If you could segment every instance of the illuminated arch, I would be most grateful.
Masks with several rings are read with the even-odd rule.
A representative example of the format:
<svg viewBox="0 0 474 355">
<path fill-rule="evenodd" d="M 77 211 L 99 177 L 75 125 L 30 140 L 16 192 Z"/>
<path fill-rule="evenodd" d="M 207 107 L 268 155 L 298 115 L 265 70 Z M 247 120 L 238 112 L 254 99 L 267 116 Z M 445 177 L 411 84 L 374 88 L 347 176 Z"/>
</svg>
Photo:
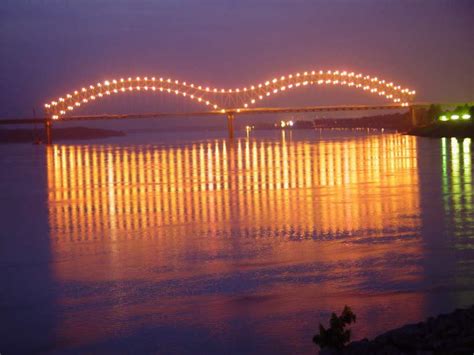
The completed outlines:
<svg viewBox="0 0 474 355">
<path fill-rule="evenodd" d="M 75 91 L 45 105 L 46 112 L 52 119 L 58 119 L 64 116 L 69 112 L 82 105 L 109 95 L 133 91 L 144 91 L 161 92 L 179 95 L 201 103 L 212 109 L 225 111 L 229 109 L 247 108 L 270 96 L 296 88 L 312 85 L 334 85 L 345 86 L 367 91 L 372 94 L 381 96 L 392 102 L 406 107 L 413 98 L 415 91 L 375 77 L 344 71 L 329 71 L 308 71 L 278 77 L 252 86 L 232 89 L 223 89 L 206 87 L 168 78 L 144 77 L 124 78 L 104 81 Z"/>
<path fill-rule="evenodd" d="M 404 106 L 408 106 L 409 102 L 413 100 L 415 91 L 378 78 L 346 71 L 324 71 L 320 71 L 302 72 L 274 78 L 258 85 L 254 85 L 249 88 L 244 88 L 244 95 L 245 99 L 240 106 L 246 108 L 269 96 L 303 86 L 314 85 L 334 85 L 345 86 L 367 91 L 372 94 L 381 96 L 394 103 Z"/>
</svg>

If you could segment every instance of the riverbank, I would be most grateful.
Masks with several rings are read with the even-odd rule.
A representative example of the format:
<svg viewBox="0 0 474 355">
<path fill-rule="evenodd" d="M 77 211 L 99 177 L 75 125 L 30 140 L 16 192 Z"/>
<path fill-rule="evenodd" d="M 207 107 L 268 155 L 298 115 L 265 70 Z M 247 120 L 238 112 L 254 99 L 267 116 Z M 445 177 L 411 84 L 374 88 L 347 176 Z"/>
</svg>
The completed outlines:
<svg viewBox="0 0 474 355">
<path fill-rule="evenodd" d="M 448 137 L 455 137 L 459 138 L 474 137 L 474 125 L 470 122 L 451 122 L 447 123 L 435 123 L 428 126 L 414 128 L 408 132 L 408 134 L 417 136 L 437 138 Z"/>
<path fill-rule="evenodd" d="M 471 354 L 474 350 L 474 305 L 466 309 L 458 309 L 451 313 L 428 318 L 425 322 L 407 325 L 387 332 L 370 341 L 367 339 L 352 342 L 339 351 L 323 349 L 320 354 L 328 355 L 391 354 Z"/>
<path fill-rule="evenodd" d="M 101 138 L 118 137 L 127 135 L 122 131 L 82 127 L 69 127 L 67 128 L 55 128 L 53 131 L 53 141 L 68 140 L 84 140 Z M 45 133 L 43 129 L 37 131 L 30 129 L 2 129 L 0 132 L 0 143 L 26 143 L 45 142 L 46 138 Z"/>
</svg>

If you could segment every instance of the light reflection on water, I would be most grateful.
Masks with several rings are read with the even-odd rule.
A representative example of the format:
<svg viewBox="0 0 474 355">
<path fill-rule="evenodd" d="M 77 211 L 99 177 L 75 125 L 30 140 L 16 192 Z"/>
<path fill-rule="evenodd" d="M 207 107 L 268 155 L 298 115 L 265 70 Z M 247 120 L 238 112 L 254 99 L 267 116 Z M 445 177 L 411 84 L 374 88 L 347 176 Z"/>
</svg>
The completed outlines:
<svg viewBox="0 0 474 355">
<path fill-rule="evenodd" d="M 395 135 L 352 140 L 311 142 L 261 141 L 240 140 L 231 145 L 225 140 L 171 147 L 147 146 L 134 146 L 118 148 L 113 146 L 53 146 L 47 154 L 50 223 L 56 239 L 85 240 L 102 236 L 108 238 L 147 238 L 168 237 L 175 232 L 182 233 L 181 228 L 211 232 L 209 236 L 227 234 L 235 227 L 246 233 L 264 234 L 269 237 L 320 238 L 334 238 L 351 235 L 380 235 L 394 230 L 399 235 L 413 232 L 418 226 L 419 204 L 415 141 L 413 137 Z M 401 214 L 408 217 L 402 220 L 393 217 Z"/>
<path fill-rule="evenodd" d="M 5 203 L 0 206 L 6 235 L 15 236 L 1 239 L 0 255 L 6 269 L 15 271 L 15 283 L 3 282 L 8 300 L 0 299 L 8 325 L 4 338 L 30 352 L 49 350 L 80 352 L 203 353 L 315 353 L 311 339 L 319 323 L 349 303 L 359 318 L 353 333 L 356 338 L 371 336 L 409 322 L 417 322 L 427 316 L 469 304 L 474 298 L 474 235 L 472 175 L 472 144 L 470 139 L 431 140 L 391 134 L 356 137 L 324 133 L 306 140 L 282 133 L 281 138 L 237 139 L 232 145 L 225 139 L 202 141 L 181 139 L 180 143 L 129 145 L 126 136 L 124 144 L 57 145 L 29 154 L 30 147 L 0 151 L 4 169 L 0 174 Z M 42 202 L 47 208 L 48 227 L 43 212 Z M 21 342 L 25 333 L 30 342 Z"/>
<path fill-rule="evenodd" d="M 447 221 L 453 231 L 452 236 L 455 237 L 474 238 L 471 228 L 466 228 L 465 223 L 474 224 L 472 184 L 472 175 L 471 138 L 458 139 L 456 138 L 441 138 L 441 144 L 442 148 L 441 152 L 442 160 L 442 186 L 444 205 Z M 458 245 L 460 247 L 467 247 L 471 248 L 474 246 L 463 243 Z"/>
<path fill-rule="evenodd" d="M 56 277 L 65 287 L 60 302 L 66 308 L 59 326 L 60 338 L 70 339 L 72 348 L 86 349 L 93 344 L 113 349 L 117 332 L 135 344 L 142 328 L 153 329 L 158 340 L 140 342 L 143 352 L 152 349 L 189 352 L 195 345 L 206 351 L 312 351 L 311 337 L 319 317 L 348 303 L 354 306 L 365 323 L 358 330 L 360 336 L 373 333 L 376 327 L 418 318 L 423 312 L 423 294 L 395 294 L 410 290 L 422 279 L 422 268 L 416 261 L 424 254 L 419 240 L 420 208 L 416 138 L 407 136 L 387 135 L 311 142 L 286 139 L 284 133 L 281 140 L 239 140 L 231 144 L 226 140 L 159 146 L 68 145 L 51 147 L 47 153 L 49 219 Z M 85 327 L 92 308 L 99 320 Z M 204 343 L 200 336 L 215 338 Z M 187 333 L 200 334 L 198 340 Z"/>
</svg>

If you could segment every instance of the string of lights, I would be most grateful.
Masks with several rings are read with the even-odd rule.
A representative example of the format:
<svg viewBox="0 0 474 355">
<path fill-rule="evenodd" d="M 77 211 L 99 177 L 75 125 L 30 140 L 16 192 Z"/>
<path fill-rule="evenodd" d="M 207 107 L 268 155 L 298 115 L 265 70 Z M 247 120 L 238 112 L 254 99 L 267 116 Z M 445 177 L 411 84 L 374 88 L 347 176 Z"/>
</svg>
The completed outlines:
<svg viewBox="0 0 474 355">
<path fill-rule="evenodd" d="M 169 78 L 157 77 L 132 77 L 108 80 L 76 90 L 45 104 L 46 113 L 53 119 L 57 120 L 79 107 L 92 101 L 118 93 L 147 91 L 168 93 L 182 96 L 203 104 L 215 110 L 220 110 L 224 113 L 230 109 L 234 110 L 242 108 L 247 108 L 266 98 L 293 89 L 313 85 L 339 85 L 367 91 L 372 94 L 381 96 L 394 103 L 404 107 L 408 106 L 413 99 L 415 91 L 378 78 L 358 73 L 343 71 L 308 71 L 277 77 L 267 81 L 245 87 L 228 89 L 198 85 Z"/>
</svg>

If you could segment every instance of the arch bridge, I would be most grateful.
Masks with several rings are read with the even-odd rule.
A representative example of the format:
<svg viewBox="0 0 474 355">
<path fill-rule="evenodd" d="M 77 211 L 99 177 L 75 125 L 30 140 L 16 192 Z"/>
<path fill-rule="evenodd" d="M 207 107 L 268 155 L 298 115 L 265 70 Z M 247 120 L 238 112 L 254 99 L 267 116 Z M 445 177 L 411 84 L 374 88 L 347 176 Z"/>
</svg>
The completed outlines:
<svg viewBox="0 0 474 355">
<path fill-rule="evenodd" d="M 279 76 L 260 83 L 238 88 L 223 88 L 204 86 L 189 82 L 163 77 L 143 77 L 139 76 L 106 80 L 75 90 L 49 102 L 44 105 L 47 118 L 46 125 L 49 142 L 53 121 L 62 120 L 87 119 L 111 119 L 141 117 L 175 116 L 208 115 L 226 115 L 229 129 L 229 137 L 233 137 L 233 124 L 236 114 L 294 112 L 338 111 L 342 110 L 397 109 L 410 106 L 416 91 L 379 78 L 352 72 L 335 70 L 319 71 L 312 70 Z M 107 115 L 85 116 L 70 116 L 73 111 L 90 103 L 108 96 L 120 94 L 129 92 L 154 92 L 180 96 L 186 99 L 202 104 L 207 110 L 200 112 L 192 112 L 173 114 L 156 113 L 143 115 Z M 375 105 L 319 106 L 299 108 L 268 108 L 258 107 L 258 104 L 268 98 L 299 88 L 314 86 L 331 86 L 348 87 L 382 97 L 389 102 L 385 105 Z"/>
</svg>

